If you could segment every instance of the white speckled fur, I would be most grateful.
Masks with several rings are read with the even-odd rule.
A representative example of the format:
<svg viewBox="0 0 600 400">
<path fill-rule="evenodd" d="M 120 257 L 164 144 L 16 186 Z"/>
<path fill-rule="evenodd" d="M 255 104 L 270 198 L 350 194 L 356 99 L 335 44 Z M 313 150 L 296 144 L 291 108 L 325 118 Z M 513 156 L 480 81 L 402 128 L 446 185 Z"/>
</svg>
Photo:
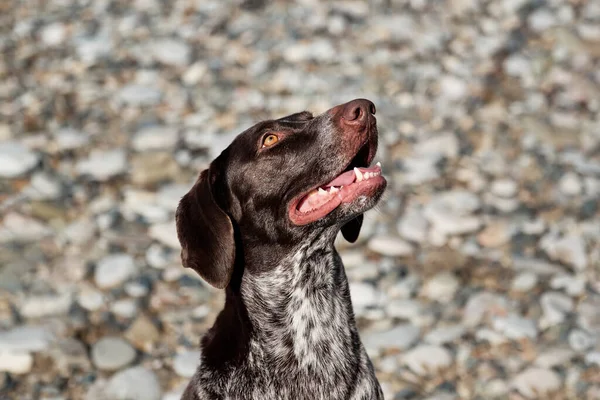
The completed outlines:
<svg viewBox="0 0 600 400">
<path fill-rule="evenodd" d="M 299 248 L 293 256 L 285 260 L 275 268 L 259 275 L 244 274 L 241 290 L 255 332 L 250 341 L 250 350 L 243 367 L 232 371 L 229 375 L 216 377 L 211 371 L 200 368 L 198 398 L 205 399 L 308 400 L 374 400 L 383 399 L 383 395 L 374 373 L 372 365 L 359 339 L 352 309 L 347 281 L 341 260 L 333 245 L 329 234 L 322 239 L 317 239 Z M 225 385 L 224 397 L 207 395 L 204 389 L 218 382 Z"/>
</svg>

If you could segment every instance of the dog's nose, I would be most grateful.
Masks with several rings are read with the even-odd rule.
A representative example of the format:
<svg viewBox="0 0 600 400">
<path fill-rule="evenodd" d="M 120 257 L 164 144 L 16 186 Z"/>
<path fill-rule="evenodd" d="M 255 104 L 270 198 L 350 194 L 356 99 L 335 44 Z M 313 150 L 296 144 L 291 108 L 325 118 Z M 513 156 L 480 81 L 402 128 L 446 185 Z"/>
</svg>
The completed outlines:
<svg viewBox="0 0 600 400">
<path fill-rule="evenodd" d="M 347 124 L 352 125 L 361 125 L 365 124 L 368 118 L 376 113 L 375 105 L 370 101 L 366 99 L 355 99 L 345 104 L 342 113 L 342 121 Z"/>
</svg>

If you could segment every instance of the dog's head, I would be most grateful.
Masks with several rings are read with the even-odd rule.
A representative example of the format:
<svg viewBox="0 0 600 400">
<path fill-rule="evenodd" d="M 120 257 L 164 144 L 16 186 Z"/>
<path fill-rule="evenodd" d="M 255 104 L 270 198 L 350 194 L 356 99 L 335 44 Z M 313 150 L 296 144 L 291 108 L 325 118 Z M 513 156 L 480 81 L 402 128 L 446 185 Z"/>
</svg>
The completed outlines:
<svg viewBox="0 0 600 400">
<path fill-rule="evenodd" d="M 358 99 L 335 107 L 316 117 L 308 112 L 297 113 L 280 119 L 261 122 L 240 134 L 200 175 L 196 183 L 180 202 L 176 216 L 178 237 L 181 243 L 183 265 L 194 269 L 214 287 L 225 288 L 231 278 L 236 255 L 236 246 L 241 246 L 240 241 L 286 247 L 299 243 L 313 233 L 332 228 L 341 229 L 345 238 L 352 242 L 357 239 L 362 222 L 362 213 L 374 206 L 387 186 L 379 165 L 371 166 L 377 147 L 377 132 L 374 104 L 368 100 Z"/>
</svg>

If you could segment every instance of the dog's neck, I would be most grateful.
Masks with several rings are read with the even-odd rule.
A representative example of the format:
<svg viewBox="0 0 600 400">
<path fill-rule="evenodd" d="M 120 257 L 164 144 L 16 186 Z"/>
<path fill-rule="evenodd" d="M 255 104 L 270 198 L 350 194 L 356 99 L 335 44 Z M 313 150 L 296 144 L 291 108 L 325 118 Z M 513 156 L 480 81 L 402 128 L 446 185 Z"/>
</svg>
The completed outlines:
<svg viewBox="0 0 600 400">
<path fill-rule="evenodd" d="M 353 342 L 357 340 L 357 336 L 347 280 L 340 257 L 333 246 L 333 240 L 326 238 L 301 247 L 271 270 L 267 272 L 256 274 L 248 273 L 242 278 L 241 292 L 253 329 L 250 352 L 253 356 L 264 358 L 260 362 L 274 363 L 279 369 L 288 366 L 315 371 L 321 368 L 331 369 L 328 360 L 341 364 L 352 359 L 343 357 L 351 350 Z"/>
</svg>

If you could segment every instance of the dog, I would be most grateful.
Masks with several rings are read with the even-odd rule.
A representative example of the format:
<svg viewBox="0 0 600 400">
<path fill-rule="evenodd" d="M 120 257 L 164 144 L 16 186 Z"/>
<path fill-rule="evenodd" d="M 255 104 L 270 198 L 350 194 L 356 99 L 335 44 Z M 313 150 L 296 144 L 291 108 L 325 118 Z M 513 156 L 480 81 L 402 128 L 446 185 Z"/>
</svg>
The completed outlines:
<svg viewBox="0 0 600 400">
<path fill-rule="evenodd" d="M 230 399 L 235 400 L 371 400 L 384 398 L 372 364 L 360 340 L 355 321 L 347 279 L 341 259 L 334 247 L 335 238 L 340 231 L 346 240 L 353 243 L 358 237 L 365 212 L 378 202 L 387 185 L 379 164 L 371 166 L 377 150 L 377 129 L 374 103 L 365 99 L 357 99 L 333 108 L 315 117 L 307 110 L 278 119 L 260 122 L 237 136 L 227 148 L 202 171 L 193 187 L 181 199 L 176 212 L 176 222 L 183 266 L 194 269 L 208 284 L 226 291 L 225 305 L 212 327 L 202 339 L 200 364 L 183 395 L 182 400 Z"/>
</svg>

